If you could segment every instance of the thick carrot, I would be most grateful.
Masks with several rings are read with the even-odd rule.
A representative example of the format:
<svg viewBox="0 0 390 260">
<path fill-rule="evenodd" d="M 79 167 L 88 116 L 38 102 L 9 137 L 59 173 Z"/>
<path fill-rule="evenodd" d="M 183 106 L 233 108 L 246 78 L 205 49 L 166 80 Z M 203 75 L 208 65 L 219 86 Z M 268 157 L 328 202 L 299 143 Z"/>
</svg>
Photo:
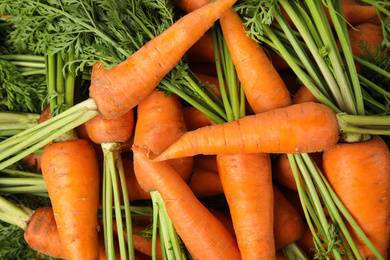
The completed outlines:
<svg viewBox="0 0 390 260">
<path fill-rule="evenodd" d="M 240 259 L 240 255 L 236 241 L 234 238 L 220 221 L 197 199 L 183 179 L 165 162 L 151 162 L 148 156 L 148 150 L 137 146 L 133 146 L 134 157 L 142 167 L 143 173 L 151 179 L 154 185 L 164 199 L 167 211 L 172 222 L 191 255 L 194 259 L 232 259 Z"/>
<path fill-rule="evenodd" d="M 271 163 L 269 155 L 264 153 L 255 153 L 251 154 L 217 155 L 218 169 L 225 194 L 229 207 L 238 244 L 241 254 L 242 259 L 275 259 L 275 254 L 274 229 L 273 225 L 274 219 L 274 212 L 273 208 L 274 204 L 273 198 L 271 173 Z"/>
<path fill-rule="evenodd" d="M 65 259 L 65 252 L 63 248 L 53 212 L 53 209 L 49 207 L 42 207 L 35 210 L 29 222 L 26 230 L 24 234 L 24 238 L 28 245 L 33 249 L 40 253 L 56 258 L 61 258 Z"/>
<path fill-rule="evenodd" d="M 221 17 L 220 22 L 226 42 L 239 78 L 249 103 L 254 112 L 258 113 L 271 110 L 277 108 L 288 106 L 292 104 L 289 92 L 283 80 L 262 48 L 255 40 L 247 36 L 247 31 L 239 15 L 229 8 Z"/>
<path fill-rule="evenodd" d="M 177 95 L 165 96 L 165 92 L 154 90 L 137 106 L 137 119 L 134 137 L 134 144 L 140 146 L 146 145 L 152 151 L 157 154 L 161 153 L 163 151 L 187 131 L 181 107 L 180 99 Z M 193 165 L 193 159 L 189 157 L 182 159 L 176 159 L 169 162 L 169 163 L 179 174 L 187 183 L 191 176 L 191 172 Z M 139 183 L 145 191 L 150 191 L 155 190 L 149 179 L 143 179 L 142 167 L 141 169 L 136 161 L 134 161 L 134 170 Z"/>
<path fill-rule="evenodd" d="M 126 183 L 129 197 L 130 200 L 139 200 L 150 199 L 150 193 L 145 191 L 142 188 L 138 182 L 134 172 L 133 160 L 128 158 L 122 158 L 123 165 L 125 172 Z"/>
<path fill-rule="evenodd" d="M 99 182 L 100 177 L 97 158 L 93 147 L 88 141 L 81 139 L 69 140 L 71 141 L 56 142 L 45 148 L 42 157 L 42 173 L 47 186 L 60 236 L 66 255 L 66 259 L 99 259 L 97 231 L 98 227 L 97 217 L 99 201 Z"/>
<path fill-rule="evenodd" d="M 248 116 L 232 122 L 203 127 L 193 131 L 185 133 L 182 137 L 153 160 L 158 161 L 187 156 L 192 156 L 198 154 L 222 154 L 255 153 L 263 152 L 268 153 L 308 153 L 326 150 L 336 144 L 339 139 L 339 131 L 336 116 L 330 108 L 324 105 L 317 103 L 303 103 L 254 115 Z"/>
<path fill-rule="evenodd" d="M 334 146 L 330 149 L 324 152 L 323 159 L 324 174 L 334 190 L 344 205 L 357 223 L 384 259 L 387 259 L 387 249 L 389 245 L 390 233 L 390 200 L 388 199 L 390 195 L 390 157 L 389 148 L 380 136 L 374 136 L 371 140 L 359 143 L 340 143 Z M 354 238 L 356 244 L 363 258 L 376 259 L 369 249 L 363 242 L 355 232 L 351 232 Z"/>
<path fill-rule="evenodd" d="M 96 103 L 100 112 L 107 118 L 115 118 L 127 112 L 133 108 L 155 88 L 163 78 L 180 60 L 188 49 L 208 30 L 224 11 L 234 4 L 237 0 L 220 0 L 206 5 L 195 11 L 188 14 L 177 21 L 169 28 L 160 35 L 154 38 L 123 62 L 106 72 L 95 80 L 90 87 L 90 95 Z"/>
</svg>

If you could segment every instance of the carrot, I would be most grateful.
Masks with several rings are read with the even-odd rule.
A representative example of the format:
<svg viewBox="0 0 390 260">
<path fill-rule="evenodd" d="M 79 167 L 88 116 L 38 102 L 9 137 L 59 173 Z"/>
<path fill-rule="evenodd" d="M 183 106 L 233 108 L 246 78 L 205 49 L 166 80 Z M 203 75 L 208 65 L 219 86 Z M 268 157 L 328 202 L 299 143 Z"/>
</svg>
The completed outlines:
<svg viewBox="0 0 390 260">
<path fill-rule="evenodd" d="M 270 153 L 310 153 L 325 150 L 336 144 L 339 138 L 339 133 L 336 116 L 329 107 L 318 103 L 303 103 L 254 115 L 248 116 L 232 122 L 203 127 L 185 134 L 157 157 L 153 161 L 158 161 L 187 156 L 192 156 L 198 154 L 225 154 L 248 153 L 257 153 L 261 152 Z"/>
<path fill-rule="evenodd" d="M 42 172 L 52 204 L 55 217 L 58 228 L 67 259 L 99 259 L 97 233 L 98 225 L 97 218 L 99 199 L 99 182 L 100 176 L 96 154 L 93 147 L 88 141 L 81 139 L 69 140 L 71 141 L 56 142 L 45 148 L 42 157 Z"/>
<path fill-rule="evenodd" d="M 142 167 L 144 174 L 149 177 L 158 191 L 164 199 L 167 211 L 172 222 L 191 255 L 195 259 L 240 259 L 240 255 L 237 244 L 235 239 L 218 219 L 195 197 L 191 190 L 181 177 L 174 171 L 167 162 L 151 162 L 148 156 L 148 150 L 137 146 L 133 146 L 134 157 Z"/>
<path fill-rule="evenodd" d="M 188 131 L 194 130 L 204 126 L 207 126 L 212 124 L 209 118 L 203 113 L 199 110 L 194 107 L 184 107 L 182 108 L 183 116 L 186 127 Z"/>
<path fill-rule="evenodd" d="M 292 99 L 293 104 L 297 104 L 305 102 L 319 102 L 317 99 L 310 91 L 306 86 L 302 85 L 294 95 Z"/>
<path fill-rule="evenodd" d="M 279 260 L 287 260 L 286 255 L 285 257 L 284 253 L 280 250 L 276 252 L 276 258 L 274 259 Z"/>
<path fill-rule="evenodd" d="M 126 184 L 128 192 L 129 198 L 131 200 L 137 200 L 150 199 L 150 193 L 143 190 L 138 181 L 136 177 L 134 172 L 133 161 L 132 159 L 124 158 L 122 158 L 123 166 L 125 173 Z"/>
<path fill-rule="evenodd" d="M 217 172 L 218 171 L 218 167 L 216 157 L 216 155 L 197 155 L 193 157 L 194 165 L 195 167 L 204 169 Z"/>
<path fill-rule="evenodd" d="M 186 126 L 184 120 L 179 97 L 173 93 L 170 97 L 166 97 L 164 92 L 160 91 L 154 90 L 137 106 L 137 121 L 134 136 L 134 144 L 140 146 L 147 145 L 152 152 L 159 154 L 186 132 Z M 193 161 L 191 157 L 183 159 L 177 159 L 169 162 L 172 167 L 182 176 L 185 181 L 188 182 L 191 176 L 191 172 L 193 165 Z M 134 170 L 139 183 L 145 191 L 152 191 L 154 188 L 149 179 L 143 179 L 142 167 L 141 169 L 136 161 L 134 161 Z"/>
<path fill-rule="evenodd" d="M 208 30 L 194 45 L 190 47 L 186 53 L 187 58 L 189 62 L 207 62 L 211 63 L 215 62 L 214 50 L 213 45 L 212 34 L 210 30 Z"/>
<path fill-rule="evenodd" d="M 291 243 L 295 242 L 303 236 L 304 230 L 304 223 L 301 217 L 298 212 L 293 206 L 275 185 L 274 185 L 273 189 L 274 193 L 274 217 L 274 226 L 275 246 L 276 250 L 279 250 Z"/>
<path fill-rule="evenodd" d="M 203 197 L 219 195 L 224 193 L 222 185 L 218 171 L 215 171 L 194 167 L 191 179 L 189 183 L 189 186 L 196 197 Z"/>
<path fill-rule="evenodd" d="M 387 249 L 389 245 L 390 233 L 390 202 L 388 199 L 390 191 L 390 157 L 389 148 L 380 136 L 375 136 L 370 140 L 365 142 L 355 143 L 340 143 L 324 152 L 323 159 L 324 174 L 339 198 L 348 211 L 384 259 L 387 259 Z M 365 244 L 355 232 L 351 232 L 359 251 L 363 258 L 377 259 Z"/>
<path fill-rule="evenodd" d="M 194 74 L 196 75 L 198 79 L 200 79 L 203 83 L 207 83 L 212 85 L 216 87 L 209 87 L 210 90 L 220 99 L 222 99 L 221 96 L 219 84 L 218 78 L 214 76 L 206 74 L 200 73 L 195 72 Z"/>
<path fill-rule="evenodd" d="M 229 207 L 238 244 L 241 253 L 242 259 L 275 259 L 275 247 L 273 227 L 274 216 L 274 212 L 273 208 L 274 204 L 273 198 L 271 173 L 271 163 L 269 155 L 264 153 L 255 153 L 251 154 L 217 155 L 218 171 L 220 175 L 221 181 Z"/>
<path fill-rule="evenodd" d="M 209 4 L 212 1 L 210 0 L 200 0 L 196 1 L 190 0 L 181 0 L 177 1 L 176 5 L 187 13 L 193 12 L 193 11 L 198 9 L 205 5 Z"/>
<path fill-rule="evenodd" d="M 223 33 L 239 78 L 249 103 L 254 112 L 258 113 L 282 107 L 288 106 L 292 104 L 289 92 L 283 80 L 272 64 L 262 47 L 254 40 L 247 36 L 247 31 L 240 17 L 237 13 L 230 9 L 221 16 L 220 21 Z"/>
<path fill-rule="evenodd" d="M 29 222 L 26 230 L 24 234 L 24 238 L 28 245 L 33 249 L 42 254 L 56 258 L 61 258 L 65 259 L 65 252 L 63 248 L 53 212 L 53 209 L 49 207 L 42 207 L 35 210 Z"/>
<path fill-rule="evenodd" d="M 142 230 L 146 227 L 135 225 L 133 227 L 133 239 L 134 249 L 139 252 L 148 256 L 152 256 L 152 239 L 150 238 L 145 238 L 142 234 Z M 156 259 L 160 260 L 163 259 L 161 248 L 160 239 L 157 233 L 157 237 L 156 244 L 157 242 L 156 249 Z"/>
<path fill-rule="evenodd" d="M 188 14 L 177 21 L 160 35 L 154 38 L 120 64 L 114 67 L 96 79 L 91 85 L 89 91 L 99 110 L 106 118 L 112 118 L 117 117 L 127 112 L 133 108 L 153 90 L 160 82 L 163 78 L 180 60 L 188 49 L 207 31 L 226 9 L 234 4 L 237 0 L 219 0 L 215 2 L 208 4 L 197 10 Z"/>
<path fill-rule="evenodd" d="M 297 191 L 297 185 L 288 158 L 286 154 L 283 154 L 279 156 L 279 157 L 276 161 L 273 166 L 273 179 L 275 182 L 280 184 L 292 190 Z M 319 153 L 311 153 L 310 155 L 314 160 L 319 168 L 322 169 L 322 154 L 321 152 Z"/>
</svg>

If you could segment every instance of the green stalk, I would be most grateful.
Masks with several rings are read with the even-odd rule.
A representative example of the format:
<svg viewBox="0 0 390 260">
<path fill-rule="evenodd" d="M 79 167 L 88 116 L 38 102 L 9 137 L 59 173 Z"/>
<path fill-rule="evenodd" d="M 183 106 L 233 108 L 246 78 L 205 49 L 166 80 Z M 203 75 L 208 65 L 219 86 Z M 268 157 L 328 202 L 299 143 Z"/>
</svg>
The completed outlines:
<svg viewBox="0 0 390 260">
<path fill-rule="evenodd" d="M 112 222 L 113 216 L 112 208 L 113 202 L 113 193 L 111 177 L 109 171 L 109 166 L 106 160 L 104 160 L 103 165 L 103 203 L 103 223 L 105 243 L 106 255 L 107 260 L 111 260 L 115 259 L 114 239 L 113 228 L 113 220 Z"/>
<path fill-rule="evenodd" d="M 57 55 L 53 54 L 49 54 L 45 56 L 47 61 L 46 63 L 46 67 L 47 73 L 46 72 L 47 91 L 50 101 L 49 99 L 50 111 L 51 115 L 53 115 L 56 107 L 57 105 L 56 99 L 52 98 L 50 98 L 50 96 L 54 95 L 56 91 L 56 77 L 55 79 L 56 71 L 56 63 L 57 65 L 56 59 Z"/>
<path fill-rule="evenodd" d="M 18 170 L 6 168 L 1 170 L 0 171 L 0 172 L 11 176 L 18 177 L 26 177 L 43 178 L 41 174 L 29 172 Z"/>
<path fill-rule="evenodd" d="M 292 259 L 303 260 L 309 260 L 308 256 L 305 253 L 295 242 L 293 242 L 282 248 L 283 253 L 284 253 L 288 260 Z"/>
<path fill-rule="evenodd" d="M 25 230 L 30 219 L 33 214 L 33 211 L 29 209 L 24 207 L 23 209 L 10 202 L 4 198 L 0 196 L 0 220 L 4 221 L 10 224 L 15 225 Z"/>
</svg>

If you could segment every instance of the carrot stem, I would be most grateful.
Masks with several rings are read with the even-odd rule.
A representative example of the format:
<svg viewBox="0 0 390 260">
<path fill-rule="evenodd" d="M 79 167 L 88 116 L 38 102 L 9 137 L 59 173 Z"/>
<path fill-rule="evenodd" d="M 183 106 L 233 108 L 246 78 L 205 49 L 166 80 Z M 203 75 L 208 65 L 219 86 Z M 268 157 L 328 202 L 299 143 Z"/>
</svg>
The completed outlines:
<svg viewBox="0 0 390 260">
<path fill-rule="evenodd" d="M 27 209 L 28 208 L 23 209 L 10 202 L 4 198 L 0 196 L 0 220 L 7 222 L 7 223 L 15 225 L 25 230 L 26 230 L 27 226 L 28 223 L 33 213 L 33 212 Z"/>
<path fill-rule="evenodd" d="M 289 244 L 283 248 L 282 249 L 283 252 L 287 258 L 288 259 L 294 259 L 309 260 L 308 256 L 305 253 L 295 242 Z"/>
<path fill-rule="evenodd" d="M 112 223 L 113 215 L 112 209 L 113 195 L 111 179 L 107 167 L 109 166 L 104 162 L 103 181 L 103 195 L 102 199 L 103 207 L 103 226 L 104 230 L 105 250 L 106 255 L 107 259 L 115 259 L 114 239 L 113 228 L 113 221 Z"/>
</svg>

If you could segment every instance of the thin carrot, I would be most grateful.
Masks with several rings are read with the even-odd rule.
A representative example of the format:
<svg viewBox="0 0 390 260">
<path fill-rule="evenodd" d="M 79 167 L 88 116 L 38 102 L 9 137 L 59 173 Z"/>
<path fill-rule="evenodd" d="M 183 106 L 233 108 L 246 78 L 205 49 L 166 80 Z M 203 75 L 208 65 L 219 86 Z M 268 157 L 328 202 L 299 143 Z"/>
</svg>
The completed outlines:
<svg viewBox="0 0 390 260">
<path fill-rule="evenodd" d="M 390 200 L 388 199 L 390 195 L 390 157 L 389 148 L 380 136 L 373 136 L 371 140 L 365 142 L 355 143 L 340 143 L 328 150 L 324 152 L 323 159 L 324 174 L 339 198 L 348 211 L 384 259 L 387 259 L 387 249 L 389 245 L 390 233 L 390 226 L 389 222 L 390 214 Z M 364 258 L 377 259 L 357 233 L 352 231 L 352 235 L 362 257 Z"/>
<path fill-rule="evenodd" d="M 153 161 L 158 161 L 187 156 L 192 156 L 198 154 L 218 154 L 255 153 L 263 152 L 268 153 L 308 153 L 321 151 L 329 148 L 336 144 L 339 139 L 339 131 L 336 116 L 329 107 L 318 103 L 303 103 L 254 115 L 248 116 L 232 122 L 203 127 L 193 131 L 185 133 L 180 139 L 173 144 L 157 157 Z"/>
<path fill-rule="evenodd" d="M 174 94 L 168 97 L 163 91 L 153 90 L 137 107 L 137 119 L 134 136 L 134 144 L 140 146 L 147 145 L 151 151 L 158 154 L 165 150 L 170 145 L 174 142 L 187 131 L 182 111 L 179 97 Z M 191 157 L 173 160 L 168 163 L 182 176 L 185 181 L 188 182 L 191 176 L 191 172 L 193 165 L 193 161 Z M 142 168 L 139 168 L 137 161 L 134 161 L 134 170 L 140 185 L 146 191 L 150 191 L 155 190 L 152 184 L 147 184 L 151 181 L 148 179 L 143 179 L 142 176 L 146 176 L 142 172 Z"/>
<path fill-rule="evenodd" d="M 81 139 L 76 139 L 70 141 L 56 142 L 45 148 L 42 157 L 42 173 L 46 183 L 50 197 L 56 221 L 67 259 L 99 259 L 97 233 L 98 225 L 97 218 L 99 199 L 99 184 L 100 176 L 96 154 L 93 147 L 88 141 Z"/>
<path fill-rule="evenodd" d="M 29 222 L 26 230 L 24 234 L 24 238 L 28 245 L 33 249 L 43 254 L 56 258 L 61 258 L 65 259 L 65 252 L 63 248 L 53 212 L 53 209 L 49 207 L 42 207 L 35 210 Z"/>
<path fill-rule="evenodd" d="M 90 95 L 96 103 L 100 112 L 107 118 L 117 117 L 127 112 L 133 108 L 153 90 L 160 82 L 163 78 L 180 60 L 188 49 L 208 30 L 224 11 L 234 4 L 237 0 L 218 0 L 218 1 L 208 4 L 197 10 L 188 14 L 177 21 L 160 35 L 154 38 L 133 54 L 125 61 L 109 70 L 93 82 L 90 87 Z"/>
<path fill-rule="evenodd" d="M 283 80 L 272 64 L 262 47 L 254 40 L 247 35 L 247 31 L 239 15 L 229 8 L 221 17 L 220 22 L 224 37 L 230 53 L 239 78 L 249 103 L 254 112 L 258 113 L 277 108 L 288 106 L 292 104 L 289 92 Z"/>
<path fill-rule="evenodd" d="M 169 216 L 177 231 L 190 253 L 194 259 L 240 259 L 240 255 L 236 241 L 225 227 L 194 195 L 189 187 L 177 173 L 165 162 L 151 162 L 148 156 L 148 150 L 137 146 L 133 146 L 134 158 L 142 165 L 143 173 L 149 177 L 158 191 L 163 196 Z"/>
</svg>

